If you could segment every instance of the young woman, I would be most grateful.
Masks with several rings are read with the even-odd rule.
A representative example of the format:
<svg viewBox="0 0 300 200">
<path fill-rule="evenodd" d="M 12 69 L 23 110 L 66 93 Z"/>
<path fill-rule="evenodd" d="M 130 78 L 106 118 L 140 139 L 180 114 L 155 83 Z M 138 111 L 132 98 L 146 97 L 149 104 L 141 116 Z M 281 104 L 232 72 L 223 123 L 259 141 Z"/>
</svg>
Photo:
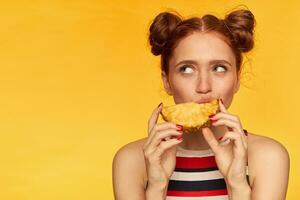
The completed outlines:
<svg viewBox="0 0 300 200">
<path fill-rule="evenodd" d="M 113 166 L 113 181 L 115 200 L 160 200 L 164 199 L 173 200 L 198 200 L 202 199 L 217 200 L 225 199 L 238 200 L 284 200 L 287 192 L 289 169 L 289 156 L 285 147 L 273 139 L 248 132 L 244 129 L 238 116 L 230 113 L 227 110 L 231 104 L 235 93 L 239 90 L 242 59 L 243 53 L 250 51 L 253 47 L 253 32 L 255 21 L 253 14 L 248 10 L 236 10 L 227 15 L 223 20 L 211 15 L 206 15 L 201 18 L 182 19 L 178 14 L 167 12 L 160 13 L 154 20 L 150 27 L 149 41 L 152 47 L 151 51 L 155 55 L 161 55 L 161 71 L 164 87 L 167 93 L 173 97 L 175 103 L 194 102 L 201 103 L 208 102 L 214 99 L 219 99 L 219 112 L 215 115 L 210 117 L 212 124 L 196 133 L 183 133 L 180 125 L 167 122 L 158 124 L 157 120 L 162 109 L 162 104 L 155 108 L 148 122 L 148 137 L 130 143 L 121 148 L 114 157 Z"/>
</svg>

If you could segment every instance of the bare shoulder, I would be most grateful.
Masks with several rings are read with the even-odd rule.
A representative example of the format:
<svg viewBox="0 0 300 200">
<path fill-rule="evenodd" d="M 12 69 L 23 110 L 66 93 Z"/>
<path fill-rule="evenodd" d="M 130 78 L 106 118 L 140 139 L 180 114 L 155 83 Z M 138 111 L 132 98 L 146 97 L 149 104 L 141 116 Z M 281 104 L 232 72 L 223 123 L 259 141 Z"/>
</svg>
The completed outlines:
<svg viewBox="0 0 300 200">
<path fill-rule="evenodd" d="M 115 153 L 114 161 L 118 159 L 123 159 L 127 161 L 128 162 L 133 162 L 138 163 L 144 160 L 143 151 L 143 146 L 146 141 L 147 138 L 143 138 L 129 143 L 123 146 L 118 150 L 116 154 Z M 144 163 L 143 161 L 141 164 Z"/>
<path fill-rule="evenodd" d="M 262 156 L 264 155 L 277 157 L 280 156 L 289 156 L 286 148 L 283 144 L 276 140 L 272 138 L 265 136 L 252 133 L 248 133 L 248 146 L 249 154 L 252 154 L 256 156 Z"/>
<path fill-rule="evenodd" d="M 147 138 L 143 138 L 129 143 L 121 147 L 116 153 L 113 159 L 113 175 L 114 183 L 116 183 L 120 180 L 125 179 L 127 179 L 128 174 L 131 174 L 131 180 L 135 182 L 132 184 L 136 184 L 142 187 L 145 185 L 147 177 L 146 176 L 146 171 L 144 158 L 143 151 L 143 145 L 146 141 Z M 127 182 L 128 184 L 128 179 Z"/>
<path fill-rule="evenodd" d="M 269 176 L 270 180 L 274 180 L 274 174 L 279 174 L 277 170 L 281 170 L 281 180 L 285 180 L 287 181 L 289 173 L 289 169 L 290 161 L 289 154 L 286 148 L 283 144 L 276 140 L 272 138 L 252 133 L 248 133 L 248 162 L 249 170 L 250 184 L 252 185 L 256 182 L 258 182 L 265 185 L 267 176 Z"/>
</svg>

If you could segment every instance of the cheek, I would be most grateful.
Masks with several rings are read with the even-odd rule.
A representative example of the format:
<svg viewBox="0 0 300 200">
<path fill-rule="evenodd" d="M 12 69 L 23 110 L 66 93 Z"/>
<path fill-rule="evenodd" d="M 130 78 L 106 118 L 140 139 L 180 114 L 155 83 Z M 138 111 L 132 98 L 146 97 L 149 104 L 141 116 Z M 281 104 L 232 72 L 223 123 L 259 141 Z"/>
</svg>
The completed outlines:
<svg viewBox="0 0 300 200">
<path fill-rule="evenodd" d="M 195 83 L 191 80 L 189 81 L 181 79 L 176 79 L 178 80 L 174 80 L 171 82 L 172 92 L 173 90 L 173 95 L 175 102 L 183 102 L 187 101 L 191 99 L 193 99 L 193 90 L 195 86 Z"/>
<path fill-rule="evenodd" d="M 227 75 L 221 76 L 213 76 L 212 80 L 213 90 L 217 93 L 225 94 L 226 93 L 230 93 L 234 91 L 234 87 L 236 83 L 236 82 L 233 75 L 228 73 Z"/>
<path fill-rule="evenodd" d="M 229 81 L 227 82 L 223 82 L 220 84 L 219 91 L 221 91 L 221 92 L 229 95 L 230 94 L 234 94 L 235 87 L 235 83 L 233 82 L 229 82 Z"/>
<path fill-rule="evenodd" d="M 217 95 L 222 97 L 225 102 L 225 107 L 228 109 L 231 104 L 233 97 L 235 93 L 236 81 L 232 80 L 224 81 L 223 81 L 215 88 L 217 93 L 218 93 Z"/>
<path fill-rule="evenodd" d="M 184 82 L 184 83 L 180 81 L 177 81 L 173 82 L 173 83 L 172 87 L 175 95 L 184 95 L 184 94 L 189 92 L 190 90 L 191 92 L 191 85 L 188 84 L 190 83 Z"/>
</svg>

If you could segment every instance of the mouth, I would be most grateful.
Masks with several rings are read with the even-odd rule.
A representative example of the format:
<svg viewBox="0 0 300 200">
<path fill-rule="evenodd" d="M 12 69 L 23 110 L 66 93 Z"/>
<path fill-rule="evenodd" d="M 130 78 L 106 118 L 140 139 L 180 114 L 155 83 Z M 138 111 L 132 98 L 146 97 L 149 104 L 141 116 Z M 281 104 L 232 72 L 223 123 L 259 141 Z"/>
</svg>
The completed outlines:
<svg viewBox="0 0 300 200">
<path fill-rule="evenodd" d="M 200 104 L 212 102 L 211 101 L 214 99 L 210 98 L 208 99 L 202 99 L 198 101 L 195 102 L 199 104 Z"/>
</svg>

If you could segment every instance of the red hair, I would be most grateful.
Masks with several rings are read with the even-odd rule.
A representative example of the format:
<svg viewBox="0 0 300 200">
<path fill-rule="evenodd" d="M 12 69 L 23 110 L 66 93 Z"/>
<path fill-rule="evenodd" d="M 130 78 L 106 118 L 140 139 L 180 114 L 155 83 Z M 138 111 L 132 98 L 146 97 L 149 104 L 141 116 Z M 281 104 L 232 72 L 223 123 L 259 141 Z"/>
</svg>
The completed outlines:
<svg viewBox="0 0 300 200">
<path fill-rule="evenodd" d="M 234 11 L 227 15 L 226 15 L 225 19 L 220 19 L 213 15 L 207 14 L 200 18 L 196 17 L 184 19 L 177 13 L 163 12 L 156 16 L 150 27 L 149 41 L 151 46 L 151 52 L 156 56 L 161 54 L 161 70 L 163 70 L 167 75 L 169 71 L 169 61 L 172 55 L 173 50 L 175 49 L 180 40 L 195 32 L 213 32 L 219 34 L 223 39 L 231 48 L 235 56 L 237 71 L 240 72 L 243 56 L 242 58 L 242 53 L 250 51 L 254 47 L 253 32 L 255 22 L 254 15 L 248 10 L 242 10 L 244 9 Z"/>
</svg>

